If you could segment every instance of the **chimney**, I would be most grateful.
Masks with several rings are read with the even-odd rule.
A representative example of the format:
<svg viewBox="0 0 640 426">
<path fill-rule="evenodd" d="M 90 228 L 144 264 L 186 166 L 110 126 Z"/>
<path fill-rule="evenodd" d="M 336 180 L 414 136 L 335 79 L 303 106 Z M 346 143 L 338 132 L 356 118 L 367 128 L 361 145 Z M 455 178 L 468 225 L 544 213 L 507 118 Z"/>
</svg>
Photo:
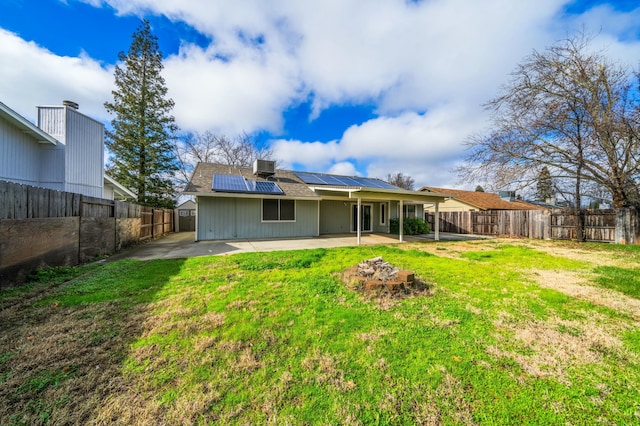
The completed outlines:
<svg viewBox="0 0 640 426">
<path fill-rule="evenodd" d="M 78 110 L 79 107 L 78 103 L 75 102 L 70 100 L 63 100 L 63 102 L 62 102 L 64 106 L 69 107 L 75 110 Z"/>
</svg>

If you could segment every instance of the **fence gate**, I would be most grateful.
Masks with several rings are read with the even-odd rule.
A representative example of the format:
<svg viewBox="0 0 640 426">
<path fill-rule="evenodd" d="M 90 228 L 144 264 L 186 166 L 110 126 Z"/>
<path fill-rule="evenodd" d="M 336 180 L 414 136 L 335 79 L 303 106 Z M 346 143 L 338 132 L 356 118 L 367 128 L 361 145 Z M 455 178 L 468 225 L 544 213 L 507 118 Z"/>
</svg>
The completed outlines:
<svg viewBox="0 0 640 426">
<path fill-rule="evenodd" d="M 498 211 L 475 211 L 471 212 L 472 224 L 472 234 L 481 235 L 499 235 L 498 228 Z"/>
</svg>

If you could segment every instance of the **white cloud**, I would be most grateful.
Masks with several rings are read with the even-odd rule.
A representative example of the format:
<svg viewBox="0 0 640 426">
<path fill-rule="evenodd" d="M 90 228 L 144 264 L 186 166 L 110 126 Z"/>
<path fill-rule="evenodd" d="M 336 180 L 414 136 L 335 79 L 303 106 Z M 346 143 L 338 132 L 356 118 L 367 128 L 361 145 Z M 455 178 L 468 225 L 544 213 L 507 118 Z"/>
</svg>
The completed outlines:
<svg viewBox="0 0 640 426">
<path fill-rule="evenodd" d="M 78 103 L 82 112 L 95 118 L 104 120 L 108 119 L 102 104 L 107 100 L 113 85 L 113 72 L 96 61 L 83 54 L 78 57 L 64 57 L 58 56 L 32 42 L 28 42 L 13 33 L 0 29 L 0 59 L 4 65 L 0 69 L 0 99 L 10 107 L 27 118 L 34 119 L 36 105 L 60 105 L 63 100 L 72 100 Z"/>
<path fill-rule="evenodd" d="M 383 117 L 370 120 L 360 125 L 354 125 L 347 130 L 339 141 L 323 144 L 319 142 L 307 143 L 296 141 L 277 140 L 272 146 L 278 159 L 284 159 L 287 164 L 297 164 L 309 170 L 328 172 L 335 172 L 331 165 L 357 160 L 368 163 L 365 174 L 369 176 L 382 178 L 391 173 L 401 172 L 414 178 L 418 185 L 426 185 L 430 181 L 444 177 L 453 166 L 454 161 L 463 154 L 463 142 L 472 133 L 482 127 L 485 121 L 483 112 L 478 107 L 470 109 L 463 105 L 446 105 L 434 109 L 425 114 L 406 112 L 395 117 Z M 452 183 L 452 176 L 446 176 L 447 182 Z"/>
<path fill-rule="evenodd" d="M 324 0 L 320 2 L 284 0 L 82 0 L 94 6 L 109 4 L 118 14 L 165 15 L 171 20 L 184 22 L 212 40 L 209 46 L 182 45 L 179 53 L 166 58 L 164 77 L 176 106 L 173 112 L 183 130 L 216 130 L 230 134 L 253 130 L 281 131 L 284 110 L 312 98 L 315 117 L 331 105 L 375 105 L 378 118 L 349 127 L 338 141 L 273 140 L 271 144 L 282 166 L 297 165 L 311 170 L 353 173 L 365 170 L 368 175 L 380 177 L 399 171 L 412 176 L 418 185 L 453 185 L 456 179 L 447 171 L 460 163 L 466 136 L 485 127 L 486 117 L 479 105 L 491 98 L 522 58 L 580 30 L 583 25 L 604 43 L 613 57 L 635 66 L 640 50 L 637 38 L 640 9 L 624 13 L 602 5 L 579 16 L 565 16 L 563 9 L 571 0 L 445 0 L 425 0 L 415 3 L 396 0 Z M 78 101 L 93 117 L 104 118 L 103 101 L 109 99 L 113 72 L 88 57 L 59 57 L 10 33 L 0 32 L 0 59 L 16 66 L 0 68 L 0 91 L 20 105 L 10 105 L 22 112 L 38 103 L 57 103 L 68 98 Z M 27 85 L 35 90 L 22 90 Z"/>
<path fill-rule="evenodd" d="M 317 141 L 315 142 L 306 142 L 294 140 L 287 140 L 281 139 L 272 141 L 271 146 L 274 152 L 275 156 L 280 162 L 279 166 L 283 168 L 294 168 L 294 165 L 301 166 L 306 169 L 319 172 L 327 170 L 339 155 L 340 147 L 334 140 L 326 143 Z"/>
<path fill-rule="evenodd" d="M 250 133 L 257 130 L 280 131 L 282 123 L 282 112 L 299 94 L 300 86 L 294 68 L 287 57 L 279 57 L 269 56 L 256 49 L 247 49 L 238 51 L 231 61 L 221 59 L 214 48 L 205 49 L 192 45 L 186 45 L 181 48 L 179 55 L 169 57 L 165 62 L 164 76 L 175 104 L 174 114 L 178 123 L 185 128 L 198 131 L 217 130 L 231 135 L 246 132 Z"/>
<path fill-rule="evenodd" d="M 331 174 L 334 174 L 348 176 L 358 176 L 359 174 L 354 164 L 348 161 L 336 163 L 331 166 L 327 172 Z"/>
</svg>

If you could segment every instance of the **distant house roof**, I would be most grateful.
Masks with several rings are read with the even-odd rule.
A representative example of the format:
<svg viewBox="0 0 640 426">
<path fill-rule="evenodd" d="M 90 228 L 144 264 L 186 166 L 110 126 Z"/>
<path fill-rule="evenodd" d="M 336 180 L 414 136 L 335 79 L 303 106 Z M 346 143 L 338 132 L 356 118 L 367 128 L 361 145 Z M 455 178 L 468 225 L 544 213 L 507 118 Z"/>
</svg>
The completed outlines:
<svg viewBox="0 0 640 426">
<path fill-rule="evenodd" d="M 430 187 L 425 186 L 419 189 L 419 191 L 427 192 L 444 193 L 452 194 L 456 195 L 455 201 L 464 203 L 480 210 L 540 210 L 544 209 L 543 207 L 519 200 L 509 201 L 502 199 L 498 194 L 492 193 L 440 188 Z"/>
<path fill-rule="evenodd" d="M 177 210 L 191 210 L 196 208 L 196 205 L 194 201 L 190 200 L 186 200 L 175 208 Z"/>
<path fill-rule="evenodd" d="M 0 101 L 0 116 L 12 124 L 19 128 L 26 134 L 30 136 L 39 143 L 46 143 L 54 145 L 57 145 L 57 140 L 52 136 L 47 133 L 10 108 Z"/>
</svg>

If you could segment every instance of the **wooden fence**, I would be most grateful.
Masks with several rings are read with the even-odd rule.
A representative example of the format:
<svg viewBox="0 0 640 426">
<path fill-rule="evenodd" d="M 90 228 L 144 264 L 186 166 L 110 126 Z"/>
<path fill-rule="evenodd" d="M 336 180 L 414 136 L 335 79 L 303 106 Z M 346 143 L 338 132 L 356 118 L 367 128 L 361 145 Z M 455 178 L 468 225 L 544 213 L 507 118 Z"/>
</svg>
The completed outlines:
<svg viewBox="0 0 640 426">
<path fill-rule="evenodd" d="M 578 232 L 582 232 L 586 241 L 628 244 L 640 244 L 640 227 L 638 211 L 632 209 L 583 211 L 584 219 L 584 229 L 577 231 L 578 220 L 574 211 L 557 209 L 552 211 L 537 210 L 525 211 L 483 211 L 461 212 L 440 212 L 439 226 L 441 232 L 522 238 L 543 239 L 576 240 Z M 424 218 L 429 222 L 432 230 L 434 223 L 434 214 L 427 213 Z"/>
<path fill-rule="evenodd" d="M 131 203 L 108 200 L 70 193 L 0 181 L 0 286 L 19 282 L 40 266 L 76 265 L 102 255 L 106 255 L 148 239 L 162 236 L 173 231 L 173 210 L 145 207 Z"/>
</svg>

